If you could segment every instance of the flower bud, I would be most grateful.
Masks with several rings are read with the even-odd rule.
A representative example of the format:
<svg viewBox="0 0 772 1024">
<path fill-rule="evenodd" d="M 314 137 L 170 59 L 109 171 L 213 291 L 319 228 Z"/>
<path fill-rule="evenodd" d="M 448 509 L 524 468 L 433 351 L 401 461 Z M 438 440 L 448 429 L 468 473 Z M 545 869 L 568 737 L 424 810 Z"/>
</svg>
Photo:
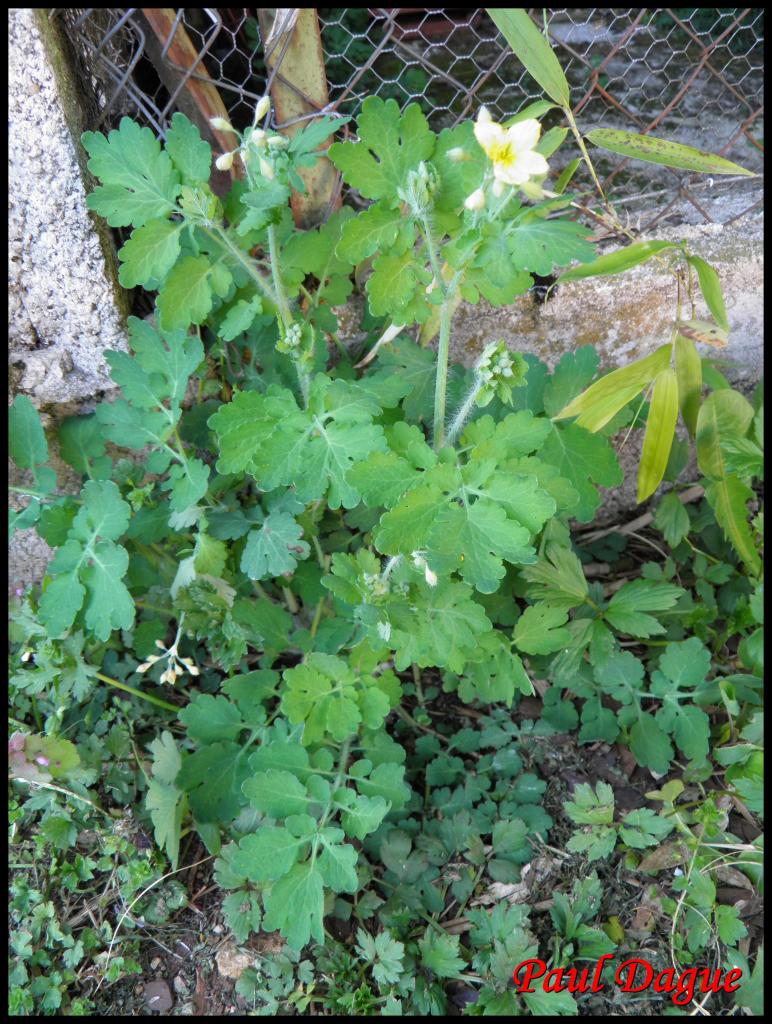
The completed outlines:
<svg viewBox="0 0 772 1024">
<path fill-rule="evenodd" d="M 216 130 L 221 131 L 225 131 L 237 134 L 231 123 L 224 118 L 220 117 L 213 117 L 209 119 L 210 125 Z"/>
<path fill-rule="evenodd" d="M 136 670 L 135 670 L 137 674 L 142 674 L 147 671 L 150 667 L 150 662 L 146 661 L 138 666 Z"/>
<path fill-rule="evenodd" d="M 454 163 L 460 163 L 469 160 L 470 158 L 466 151 L 461 147 L 455 147 L 446 152 L 447 159 Z"/>
<path fill-rule="evenodd" d="M 270 97 L 266 95 L 267 96 L 262 97 L 258 103 L 255 110 L 254 123 L 256 124 L 261 120 L 269 113 L 271 106 Z"/>
<path fill-rule="evenodd" d="M 544 192 L 540 184 L 535 181 L 531 180 L 524 183 L 519 186 L 526 197 L 532 200 L 537 201 L 544 198 Z"/>
<path fill-rule="evenodd" d="M 471 211 L 480 211 L 485 207 L 486 199 L 485 194 L 482 188 L 478 188 L 477 190 L 467 197 L 464 203 L 465 208 Z"/>
<path fill-rule="evenodd" d="M 268 137 L 267 142 L 270 149 L 283 150 L 289 147 L 289 139 L 285 136 L 277 134 Z"/>
<path fill-rule="evenodd" d="M 234 155 L 233 151 L 219 156 L 215 162 L 216 168 L 221 171 L 227 171 L 231 169 L 233 164 Z"/>
<path fill-rule="evenodd" d="M 262 129 L 254 128 L 249 135 L 249 144 L 254 146 L 258 149 L 261 149 L 265 147 L 267 139 L 267 133 Z"/>
<path fill-rule="evenodd" d="M 261 157 L 259 162 L 260 172 L 267 180 L 272 180 L 274 177 L 274 168 L 270 162 Z"/>
<path fill-rule="evenodd" d="M 492 186 L 492 193 L 495 198 L 499 198 L 502 196 L 509 186 L 503 182 L 497 179 L 495 179 Z"/>
</svg>

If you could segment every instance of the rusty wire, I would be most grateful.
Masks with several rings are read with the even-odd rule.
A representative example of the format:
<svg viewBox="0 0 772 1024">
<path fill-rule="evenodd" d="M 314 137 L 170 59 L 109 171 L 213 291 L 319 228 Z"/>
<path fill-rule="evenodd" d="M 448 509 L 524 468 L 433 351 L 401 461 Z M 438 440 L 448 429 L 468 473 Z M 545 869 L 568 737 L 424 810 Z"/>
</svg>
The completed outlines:
<svg viewBox="0 0 772 1024">
<path fill-rule="evenodd" d="M 653 133 L 720 154 L 758 173 L 763 169 L 763 9 L 598 9 L 549 9 L 548 32 L 573 90 L 574 108 L 585 128 L 593 124 Z M 393 97 L 403 106 L 418 101 L 437 130 L 472 116 L 484 102 L 499 119 L 509 116 L 540 95 L 539 88 L 518 62 L 483 9 L 318 9 L 330 98 L 323 112 L 356 115 L 366 95 Z M 173 25 L 160 51 L 166 74 L 159 74 L 157 54 L 150 54 L 141 9 L 101 9 L 55 10 L 65 20 L 93 83 L 97 83 L 102 125 L 110 127 L 125 113 L 140 118 L 162 137 L 188 80 L 204 78 L 215 85 L 234 124 L 240 127 L 250 123 L 254 106 L 269 84 L 255 9 L 173 9 Z M 614 198 L 643 231 L 666 216 L 697 222 L 731 222 L 762 203 L 761 179 L 711 179 L 621 159 L 595 150 L 605 185 L 614 184 Z M 196 58 L 186 67 L 173 63 L 169 49 L 178 32 L 188 36 Z M 655 212 L 644 205 L 652 192 L 665 197 Z M 575 154 L 556 157 L 556 170 Z M 541 10 L 531 11 L 541 26 Z"/>
</svg>

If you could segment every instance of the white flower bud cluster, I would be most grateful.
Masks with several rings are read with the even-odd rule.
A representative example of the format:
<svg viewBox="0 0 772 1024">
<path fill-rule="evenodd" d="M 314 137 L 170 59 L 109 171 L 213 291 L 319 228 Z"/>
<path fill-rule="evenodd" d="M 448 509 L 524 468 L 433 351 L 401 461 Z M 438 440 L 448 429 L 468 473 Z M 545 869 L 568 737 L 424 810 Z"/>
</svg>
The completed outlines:
<svg viewBox="0 0 772 1024">
<path fill-rule="evenodd" d="M 389 593 L 389 582 L 388 578 L 384 578 L 378 573 L 373 574 L 365 573 L 363 578 L 366 586 L 374 597 L 384 596 Z"/>
<path fill-rule="evenodd" d="M 512 357 L 504 342 L 500 340 L 489 344 L 485 349 L 477 364 L 476 369 L 478 375 L 482 380 L 484 384 L 490 384 L 501 378 L 512 378 L 514 374 L 514 365 Z"/>
<path fill-rule="evenodd" d="M 302 339 L 302 325 L 296 322 L 294 322 L 287 327 L 283 340 L 284 347 L 289 350 L 295 350 L 301 345 Z"/>
<path fill-rule="evenodd" d="M 426 583 L 431 587 L 436 586 L 438 581 L 437 575 L 428 565 L 426 559 L 420 551 L 414 551 L 411 556 L 414 567 L 420 570 L 423 570 Z"/>
<path fill-rule="evenodd" d="M 269 181 L 275 177 L 275 168 L 273 159 L 269 154 L 281 152 L 289 146 L 289 139 L 277 133 L 270 134 L 256 125 L 270 113 L 271 108 L 270 97 L 264 96 L 256 106 L 253 126 L 247 129 L 241 137 L 241 145 L 235 149 L 219 156 L 214 164 L 221 171 L 228 171 L 232 168 L 235 155 L 240 152 L 242 162 L 246 165 L 257 155 L 260 174 Z M 209 119 L 212 127 L 219 131 L 227 131 L 237 135 L 241 134 L 223 117 L 214 117 Z"/>
<path fill-rule="evenodd" d="M 157 655 L 150 655 L 147 660 L 137 667 L 136 672 L 141 675 L 160 660 L 166 660 L 168 665 L 160 677 L 160 682 L 172 685 L 186 672 L 194 677 L 199 675 L 199 669 L 189 657 L 179 657 L 176 640 L 172 647 L 167 649 L 161 640 L 155 640 L 155 646 L 164 653 Z"/>
</svg>

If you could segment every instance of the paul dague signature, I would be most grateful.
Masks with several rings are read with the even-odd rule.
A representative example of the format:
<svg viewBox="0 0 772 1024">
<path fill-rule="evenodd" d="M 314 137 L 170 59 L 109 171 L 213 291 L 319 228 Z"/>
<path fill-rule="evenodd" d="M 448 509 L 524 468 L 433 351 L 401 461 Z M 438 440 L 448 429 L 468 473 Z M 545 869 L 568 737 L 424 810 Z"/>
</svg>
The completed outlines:
<svg viewBox="0 0 772 1024">
<path fill-rule="evenodd" d="M 631 958 L 621 963 L 615 973 L 614 982 L 622 992 L 637 993 L 648 990 L 658 993 L 670 994 L 674 1005 L 685 1006 L 691 1001 L 696 993 L 734 992 L 739 988 L 742 972 L 740 968 L 733 968 L 724 975 L 721 969 L 689 968 L 678 973 L 674 967 L 657 972 L 648 962 L 640 958 Z M 515 967 L 513 976 L 517 993 L 534 993 L 532 983 L 541 979 L 540 987 L 545 992 L 561 992 L 580 993 L 605 991 L 606 985 L 600 980 L 605 963 L 613 958 L 613 954 L 606 954 L 599 958 L 594 968 L 589 965 L 581 969 L 560 967 L 548 970 L 544 960 L 534 959 L 523 961 Z"/>
</svg>

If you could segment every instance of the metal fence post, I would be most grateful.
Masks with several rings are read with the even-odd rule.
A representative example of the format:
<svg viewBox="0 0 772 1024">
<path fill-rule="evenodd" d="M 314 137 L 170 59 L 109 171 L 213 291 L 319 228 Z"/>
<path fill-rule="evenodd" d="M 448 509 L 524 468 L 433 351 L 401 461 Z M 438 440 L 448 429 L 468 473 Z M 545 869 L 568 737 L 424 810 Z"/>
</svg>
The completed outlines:
<svg viewBox="0 0 772 1024">
<path fill-rule="evenodd" d="M 258 9 L 258 18 L 265 49 L 265 61 L 269 74 L 270 92 L 278 128 L 290 137 L 309 122 L 308 115 L 324 109 L 328 103 L 328 91 L 318 18 L 316 9 Z M 327 158 L 321 158 L 314 167 L 299 171 L 307 190 L 305 195 L 295 192 L 290 200 L 296 225 L 307 228 L 318 224 L 329 210 L 339 204 L 334 202 L 338 174 Z"/>
</svg>

